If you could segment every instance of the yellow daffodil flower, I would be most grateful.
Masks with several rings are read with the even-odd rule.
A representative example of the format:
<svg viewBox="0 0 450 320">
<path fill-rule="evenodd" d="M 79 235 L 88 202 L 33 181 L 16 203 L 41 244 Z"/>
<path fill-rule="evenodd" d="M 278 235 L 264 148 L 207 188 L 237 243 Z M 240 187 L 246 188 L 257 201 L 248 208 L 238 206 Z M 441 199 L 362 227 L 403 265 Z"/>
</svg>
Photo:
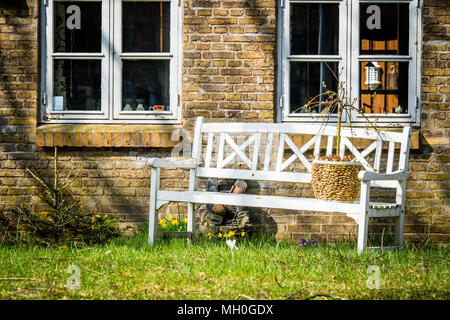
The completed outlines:
<svg viewBox="0 0 450 320">
<path fill-rule="evenodd" d="M 210 232 L 208 232 L 207 236 L 210 237 L 212 236 L 212 233 Z"/>
<path fill-rule="evenodd" d="M 219 233 L 218 236 L 220 238 L 222 238 L 222 233 Z"/>
<path fill-rule="evenodd" d="M 176 220 L 171 220 L 172 225 L 178 225 L 179 224 L 178 220 L 174 219 Z"/>
<path fill-rule="evenodd" d="M 245 232 L 241 232 L 241 237 L 245 237 L 246 233 Z"/>
<path fill-rule="evenodd" d="M 187 223 L 188 221 L 187 217 L 185 217 L 183 221 L 185 222 L 183 223 Z"/>
<path fill-rule="evenodd" d="M 169 221 L 172 221 L 174 219 L 173 216 L 169 215 L 168 218 Z"/>
<path fill-rule="evenodd" d="M 230 236 L 230 238 L 234 236 L 235 233 L 233 231 L 229 231 L 228 236 L 229 238 Z"/>
</svg>

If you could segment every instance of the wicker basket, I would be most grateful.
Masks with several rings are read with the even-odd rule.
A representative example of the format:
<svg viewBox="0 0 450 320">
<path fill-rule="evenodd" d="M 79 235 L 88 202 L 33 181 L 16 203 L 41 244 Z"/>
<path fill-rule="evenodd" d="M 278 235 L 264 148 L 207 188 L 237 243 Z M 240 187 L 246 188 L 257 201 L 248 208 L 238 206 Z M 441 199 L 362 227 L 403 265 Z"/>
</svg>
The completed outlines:
<svg viewBox="0 0 450 320">
<path fill-rule="evenodd" d="M 358 172 L 362 169 L 359 163 L 347 161 L 346 162 L 322 160 L 315 160 L 312 165 L 312 185 L 315 197 L 318 199 L 326 200 L 355 201 L 359 195 L 360 187 L 360 182 L 358 179 Z"/>
</svg>

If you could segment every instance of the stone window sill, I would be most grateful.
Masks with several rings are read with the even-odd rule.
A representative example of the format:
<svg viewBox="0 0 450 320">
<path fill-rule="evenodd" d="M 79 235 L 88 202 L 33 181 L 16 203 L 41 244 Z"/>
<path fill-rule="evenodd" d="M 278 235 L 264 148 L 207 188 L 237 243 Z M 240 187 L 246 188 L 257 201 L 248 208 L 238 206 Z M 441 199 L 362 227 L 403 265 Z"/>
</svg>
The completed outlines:
<svg viewBox="0 0 450 320">
<path fill-rule="evenodd" d="M 179 125 L 100 125 L 78 124 L 46 124 L 37 127 L 36 134 L 36 145 L 42 147 L 51 147 L 55 146 L 62 147 L 157 147 L 163 148 L 166 147 L 173 147 L 178 141 L 172 141 L 171 136 L 174 131 L 182 127 Z"/>
</svg>

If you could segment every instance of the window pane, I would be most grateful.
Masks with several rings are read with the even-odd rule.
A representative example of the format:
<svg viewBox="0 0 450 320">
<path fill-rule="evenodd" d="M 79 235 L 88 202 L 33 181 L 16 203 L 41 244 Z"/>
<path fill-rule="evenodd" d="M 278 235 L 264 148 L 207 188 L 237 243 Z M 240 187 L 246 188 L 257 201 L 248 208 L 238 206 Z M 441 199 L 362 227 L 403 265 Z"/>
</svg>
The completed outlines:
<svg viewBox="0 0 450 320">
<path fill-rule="evenodd" d="M 360 80 L 361 84 L 360 95 L 360 106 L 364 113 L 389 113 L 408 114 L 408 62 L 360 62 Z"/>
<path fill-rule="evenodd" d="M 403 55 L 409 55 L 409 4 L 405 3 L 382 4 L 378 3 L 364 3 L 360 5 L 360 48 L 361 54 Z"/>
<path fill-rule="evenodd" d="M 101 19 L 102 15 L 101 2 L 79 2 L 72 1 L 68 2 L 54 2 L 54 52 L 101 52 Z"/>
<path fill-rule="evenodd" d="M 170 52 L 170 42 L 169 38 L 170 32 L 170 2 L 122 2 L 123 22 L 123 52 Z"/>
<path fill-rule="evenodd" d="M 101 60 L 72 60 L 54 60 L 54 86 L 53 111 L 72 110 L 101 110 Z"/>
<path fill-rule="evenodd" d="M 339 49 L 339 8 L 337 4 L 291 4 L 291 13 L 290 17 L 291 29 L 291 54 L 300 55 L 335 55 L 339 54 L 338 47 Z"/>
<path fill-rule="evenodd" d="M 122 101 L 122 110 L 127 111 L 169 111 L 169 60 L 123 60 Z"/>
<path fill-rule="evenodd" d="M 290 112 L 301 113 L 309 112 L 316 113 L 322 111 L 323 107 L 318 107 L 311 110 L 304 108 L 304 105 L 317 95 L 323 93 L 328 89 L 336 92 L 338 85 L 338 83 L 334 75 L 338 76 L 338 62 L 292 62 L 290 65 Z M 326 88 L 322 85 L 325 84 Z"/>
</svg>

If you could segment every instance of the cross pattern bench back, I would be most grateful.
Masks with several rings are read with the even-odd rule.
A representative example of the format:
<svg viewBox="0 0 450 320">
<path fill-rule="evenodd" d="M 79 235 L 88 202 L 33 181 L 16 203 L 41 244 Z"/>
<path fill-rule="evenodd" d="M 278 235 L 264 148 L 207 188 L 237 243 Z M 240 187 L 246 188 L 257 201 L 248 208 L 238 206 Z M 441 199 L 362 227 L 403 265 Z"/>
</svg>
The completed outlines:
<svg viewBox="0 0 450 320">
<path fill-rule="evenodd" d="M 176 160 L 156 158 L 150 159 L 151 175 L 149 226 L 149 244 L 153 243 L 163 234 L 157 230 L 158 218 L 158 210 L 161 206 L 170 202 L 188 202 L 188 224 L 186 233 L 179 233 L 178 236 L 195 236 L 195 217 L 194 204 L 217 204 L 310 211 L 343 213 L 355 220 L 358 225 L 358 253 L 367 247 L 368 217 L 395 217 L 395 247 L 401 247 L 403 243 L 403 228 L 406 176 L 406 172 L 409 153 L 411 129 L 407 126 L 400 132 L 389 132 L 360 128 L 341 128 L 340 155 L 351 154 L 362 164 L 363 168 L 358 177 L 361 181 L 360 200 L 352 202 L 321 200 L 312 198 L 290 197 L 269 195 L 239 194 L 201 191 L 197 189 L 197 178 L 219 178 L 300 183 L 310 183 L 312 162 L 307 153 L 317 156 L 324 152 L 327 156 L 332 154 L 337 128 L 331 125 L 315 124 L 221 123 L 205 123 L 203 117 L 198 117 L 196 122 L 192 147 L 192 158 L 185 160 Z M 184 168 L 190 170 L 188 191 L 166 191 L 159 188 L 161 168 Z M 369 201 L 371 187 L 391 188 L 397 191 L 393 203 L 378 203 Z M 369 141 L 364 149 L 358 148 L 352 143 L 356 138 Z M 298 142 L 294 143 L 294 137 L 299 135 L 310 138 L 300 146 Z M 236 142 L 236 137 L 240 137 L 240 142 Z M 383 148 L 384 140 L 388 147 Z M 380 168 L 384 169 L 381 174 Z"/>
</svg>

